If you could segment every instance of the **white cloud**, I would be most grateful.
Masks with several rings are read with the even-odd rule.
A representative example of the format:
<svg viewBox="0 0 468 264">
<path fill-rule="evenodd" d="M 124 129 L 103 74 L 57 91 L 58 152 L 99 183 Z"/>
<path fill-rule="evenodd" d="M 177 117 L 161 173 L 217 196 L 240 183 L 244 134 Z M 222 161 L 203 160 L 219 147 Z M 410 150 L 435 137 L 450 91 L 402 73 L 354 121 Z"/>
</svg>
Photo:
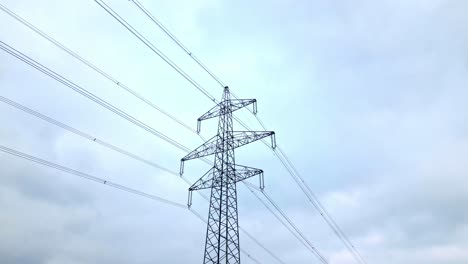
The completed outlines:
<svg viewBox="0 0 468 264">
<path fill-rule="evenodd" d="M 221 2 L 204 0 L 160 3 L 141 1 L 242 97 L 258 97 L 261 119 L 277 132 L 277 139 L 343 229 L 370 263 L 466 263 L 467 211 L 467 105 L 468 18 L 465 14 L 468 7 L 465 1 L 303 1 Z M 205 226 L 189 213 L 154 203 L 1 154 L 0 205 L 0 259 L 6 263 L 185 263 L 202 258 Z M 4 0 L 4 4 L 185 122 L 194 125 L 197 117 L 212 106 L 210 102 L 121 27 L 93 2 L 71 1 L 30 2 Z M 181 180 L 119 155 L 1 104 L 0 109 L 0 144 L 184 203 L 188 189 Z M 182 153 L 45 77 L 0 51 L 0 94 L 176 170 Z M 133 98 L 0 12 L 1 36 L 4 40 L 189 147 L 196 147 L 200 142 L 197 137 Z M 238 152 L 238 163 L 265 169 L 268 191 L 332 263 L 355 263 L 282 169 L 262 145 Z M 240 186 L 241 223 L 288 263 L 309 263 L 314 258 Z M 108 2 L 216 96 L 221 94 L 218 86 L 126 1 Z M 242 235 L 241 245 L 264 263 L 271 263 L 270 257 Z M 186 165 L 186 176 L 193 181 L 207 169 L 194 162 Z M 203 124 L 203 136 L 213 135 L 216 123 Z M 206 202 L 197 198 L 194 206 L 206 210 Z"/>
</svg>

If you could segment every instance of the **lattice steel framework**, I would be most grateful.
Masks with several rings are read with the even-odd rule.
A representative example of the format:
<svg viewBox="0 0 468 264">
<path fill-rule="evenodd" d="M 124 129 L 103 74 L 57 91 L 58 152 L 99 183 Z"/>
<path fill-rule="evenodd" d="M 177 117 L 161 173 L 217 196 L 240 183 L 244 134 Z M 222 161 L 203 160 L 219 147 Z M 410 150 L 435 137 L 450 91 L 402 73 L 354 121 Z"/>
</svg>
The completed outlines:
<svg viewBox="0 0 468 264">
<path fill-rule="evenodd" d="M 211 194 L 207 228 L 204 258 L 204 264 L 240 264 L 240 257 L 236 183 L 259 174 L 260 188 L 264 189 L 263 176 L 263 170 L 235 164 L 235 149 L 242 146 L 267 137 L 271 137 L 272 148 L 276 147 L 274 131 L 233 131 L 233 119 L 232 112 L 252 104 L 254 114 L 257 110 L 256 99 L 231 99 L 229 89 L 225 86 L 222 101 L 198 119 L 197 131 L 200 131 L 201 121 L 219 116 L 218 134 L 182 158 L 180 172 L 182 176 L 185 161 L 211 155 L 215 155 L 213 167 L 189 188 L 188 206 L 192 205 L 192 191 L 211 188 Z"/>
</svg>

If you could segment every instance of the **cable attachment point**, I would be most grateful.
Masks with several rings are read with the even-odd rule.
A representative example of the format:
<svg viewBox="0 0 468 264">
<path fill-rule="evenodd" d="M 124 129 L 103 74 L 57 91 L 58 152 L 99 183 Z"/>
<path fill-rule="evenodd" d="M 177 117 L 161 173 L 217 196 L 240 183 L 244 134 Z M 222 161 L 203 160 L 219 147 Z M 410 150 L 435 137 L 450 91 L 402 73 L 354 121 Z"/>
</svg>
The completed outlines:
<svg viewBox="0 0 468 264">
<path fill-rule="evenodd" d="M 277 146 L 276 143 L 276 136 L 274 132 L 273 132 L 271 136 L 271 146 L 273 150 L 275 150 Z"/>
<path fill-rule="evenodd" d="M 184 172 L 184 161 L 182 158 L 180 166 L 180 176 L 182 176 Z"/>
<path fill-rule="evenodd" d="M 257 101 L 258 100 L 254 99 L 253 108 L 253 112 L 251 112 L 255 115 L 257 115 L 257 110 L 258 112 L 257 107 Z"/>
<path fill-rule="evenodd" d="M 192 191 L 193 190 L 189 189 L 188 198 L 187 205 L 189 210 L 191 208 L 192 202 Z"/>
<path fill-rule="evenodd" d="M 265 187 L 264 182 L 264 174 L 263 172 L 259 175 L 259 179 L 260 183 L 259 186 L 261 191 L 263 191 Z"/>
<path fill-rule="evenodd" d="M 199 134 L 201 130 L 201 122 L 200 118 L 198 119 L 197 120 L 197 134 Z"/>
</svg>

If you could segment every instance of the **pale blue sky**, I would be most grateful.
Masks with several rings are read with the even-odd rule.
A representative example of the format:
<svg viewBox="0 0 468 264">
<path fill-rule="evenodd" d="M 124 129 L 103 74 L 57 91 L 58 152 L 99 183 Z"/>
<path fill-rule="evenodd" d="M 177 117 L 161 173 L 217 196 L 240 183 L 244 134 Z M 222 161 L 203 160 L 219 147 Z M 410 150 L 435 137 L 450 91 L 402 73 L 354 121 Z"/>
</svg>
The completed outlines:
<svg viewBox="0 0 468 264">
<path fill-rule="evenodd" d="M 369 263 L 461 264 L 468 262 L 468 161 L 468 106 L 465 101 L 468 96 L 468 2 L 461 0 L 392 1 L 388 0 L 278 1 L 140 1 L 242 98 L 257 98 L 260 116 L 269 129 L 276 131 L 278 144 L 283 148 L 320 199 Z M 188 212 L 136 197 L 0 153 L 0 259 L 2 263 L 24 264 L 29 263 L 201 263 L 206 226 Z M 52 1 L 0 0 L 2 4 L 186 123 L 196 127 L 196 118 L 212 107 L 212 103 L 118 24 L 93 1 Z M 177 171 L 183 152 L 127 122 L 1 51 L 0 56 L 0 95 L 6 97 Z M 0 144 L 185 204 L 188 187 L 178 178 L 127 158 L 0 103 Z M 0 12 L 0 40 L 16 48 L 191 148 L 197 147 L 201 142 L 197 136 L 143 104 L 5 14 Z M 267 191 L 332 263 L 356 263 L 320 217 L 268 149 L 258 143 L 237 151 L 236 160 L 241 164 L 264 169 Z M 316 259 L 281 226 L 244 187 L 239 186 L 240 224 L 287 263 L 319 263 Z M 109 4 L 208 90 L 219 99 L 223 90 L 127 0 L 107 0 Z M 264 263 L 274 263 L 273 259 L 246 237 L 241 236 L 241 246 Z M 198 179 L 208 168 L 195 160 L 186 164 L 186 176 L 192 181 Z M 210 138 L 216 131 L 216 120 L 203 123 L 202 134 Z M 252 116 L 244 112 L 237 116 L 257 129 L 261 128 Z M 196 195 L 193 205 L 206 215 L 207 203 Z M 243 255 L 242 263 L 254 263 Z"/>
</svg>

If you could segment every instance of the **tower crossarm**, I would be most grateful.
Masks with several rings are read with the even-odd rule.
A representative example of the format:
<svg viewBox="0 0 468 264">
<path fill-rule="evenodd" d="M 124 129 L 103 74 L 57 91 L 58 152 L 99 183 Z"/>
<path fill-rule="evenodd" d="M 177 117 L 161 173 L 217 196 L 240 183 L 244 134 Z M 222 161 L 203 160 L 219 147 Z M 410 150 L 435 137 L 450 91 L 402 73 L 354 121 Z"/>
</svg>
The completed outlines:
<svg viewBox="0 0 468 264">
<path fill-rule="evenodd" d="M 233 131 L 232 134 L 232 148 L 234 149 L 253 142 L 264 138 L 270 136 L 272 137 L 272 147 L 275 148 L 274 131 Z M 191 152 L 181 159 L 182 162 L 185 161 L 197 158 L 199 158 L 223 152 L 223 149 L 217 146 L 217 141 L 219 136 L 217 135 L 206 142 Z"/>
<path fill-rule="evenodd" d="M 234 148 L 237 148 L 247 144 L 249 144 L 258 140 L 271 136 L 271 144 L 272 148 L 276 148 L 275 132 L 273 131 L 233 131 L 233 140 Z"/>
<path fill-rule="evenodd" d="M 211 188 L 212 186 L 212 181 L 219 173 L 216 168 L 213 167 L 207 172 L 189 188 L 189 191 L 199 190 Z"/>
<path fill-rule="evenodd" d="M 184 161 L 202 157 L 208 156 L 223 151 L 218 149 L 217 148 L 217 143 L 218 135 L 216 135 L 192 151 L 181 159 L 182 163 Z"/>
<path fill-rule="evenodd" d="M 236 164 L 235 167 L 235 172 L 236 170 L 235 177 L 236 177 L 235 182 L 239 182 L 257 175 L 261 176 L 260 177 L 260 188 L 262 189 L 264 188 L 263 175 L 263 170 L 259 169 Z"/>
<path fill-rule="evenodd" d="M 260 188 L 264 189 L 263 188 L 263 170 L 259 169 L 236 164 L 234 167 L 235 173 L 229 175 L 234 175 L 235 179 L 234 182 L 239 182 L 257 175 L 261 175 L 260 182 Z M 212 187 L 212 183 L 213 179 L 219 177 L 221 173 L 217 169 L 213 167 L 207 172 L 189 188 L 189 191 L 193 191 L 197 190 L 208 189 Z"/>
<path fill-rule="evenodd" d="M 253 104 L 253 111 L 252 111 L 255 115 L 257 112 L 257 100 L 255 99 L 229 99 L 223 101 L 219 103 L 207 112 L 197 119 L 197 133 L 199 133 L 201 128 L 201 121 L 216 117 L 226 115 L 229 111 L 230 115 L 233 112 L 238 110 L 251 104 Z M 226 105 L 230 105 L 227 108 Z"/>
<path fill-rule="evenodd" d="M 231 102 L 230 103 L 230 107 L 229 112 L 233 112 L 247 106 L 251 104 L 254 104 L 254 112 L 256 112 L 256 99 L 232 99 L 227 101 Z M 225 114 L 223 109 L 226 109 L 222 106 L 226 105 L 226 101 L 222 101 L 215 106 L 199 118 L 198 117 L 198 121 L 200 121 L 220 116 L 221 115 Z"/>
</svg>

